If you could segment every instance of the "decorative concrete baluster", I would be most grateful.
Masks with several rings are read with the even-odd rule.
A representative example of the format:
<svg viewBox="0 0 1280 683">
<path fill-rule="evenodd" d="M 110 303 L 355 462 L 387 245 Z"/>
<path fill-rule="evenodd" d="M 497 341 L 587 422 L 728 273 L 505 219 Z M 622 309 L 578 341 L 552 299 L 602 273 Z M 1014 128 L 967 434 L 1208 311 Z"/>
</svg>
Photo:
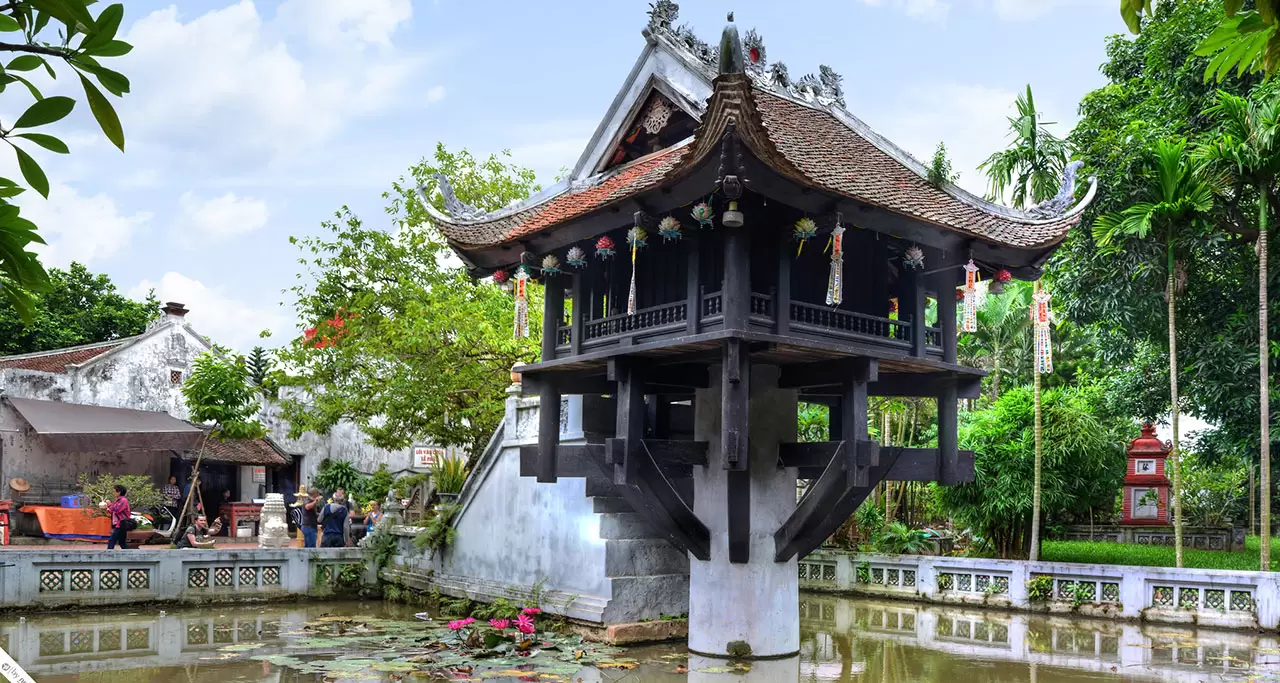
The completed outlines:
<svg viewBox="0 0 1280 683">
<path fill-rule="evenodd" d="M 259 548 L 285 548 L 289 543 L 288 526 L 286 519 L 286 509 L 282 493 L 268 493 L 261 514 L 261 531 L 259 537 Z"/>
</svg>

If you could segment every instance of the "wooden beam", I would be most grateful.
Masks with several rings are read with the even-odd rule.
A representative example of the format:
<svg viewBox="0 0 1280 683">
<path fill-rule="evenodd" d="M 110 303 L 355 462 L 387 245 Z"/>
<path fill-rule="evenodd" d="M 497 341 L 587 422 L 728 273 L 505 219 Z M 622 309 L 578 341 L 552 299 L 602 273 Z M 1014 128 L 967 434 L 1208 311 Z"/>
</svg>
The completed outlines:
<svg viewBox="0 0 1280 683">
<path fill-rule="evenodd" d="M 905 397 L 936 397 L 948 383 L 955 387 L 959 398 L 979 398 L 981 391 L 981 378 L 970 375 L 956 377 L 953 373 L 899 373 L 901 374 L 882 375 L 868 386 L 868 393 L 872 396 Z"/>
<path fill-rule="evenodd" d="M 937 400 L 938 416 L 937 420 L 939 453 L 939 468 L 937 476 L 938 481 L 957 481 L 962 475 L 959 468 L 958 433 L 958 401 L 956 383 L 952 381 L 944 384 Z"/>
<path fill-rule="evenodd" d="M 597 477 L 600 473 L 595 461 L 606 459 L 608 446 L 604 444 L 561 444 L 556 447 L 556 473 L 558 477 L 574 478 Z M 692 476 L 692 469 L 695 464 L 687 461 L 697 459 L 687 452 L 665 453 L 669 459 L 663 460 L 655 458 L 658 466 L 665 476 L 673 480 L 686 479 Z M 520 476 L 529 477 L 537 476 L 540 457 L 540 446 L 520 446 Z M 645 440 L 645 444 L 656 443 L 660 449 L 665 442 L 661 441 Z M 705 442 L 687 442 L 686 443 L 703 443 L 705 460 Z"/>
<path fill-rule="evenodd" d="M 833 457 L 831 462 L 801 501 L 792 515 L 775 534 L 775 562 L 785 562 L 796 556 L 804 556 L 819 546 L 839 528 L 890 470 L 898 456 L 897 450 L 887 449 L 879 458 L 879 463 L 871 468 L 865 485 L 851 485 L 843 465 L 845 460 L 842 456 Z M 862 442 L 869 445 L 875 442 Z"/>
<path fill-rule="evenodd" d="M 892 449 L 897 452 L 895 463 L 884 479 L 888 481 L 901 481 L 938 482 L 947 485 L 969 483 L 974 480 L 974 467 L 975 457 L 972 451 L 958 451 L 958 465 L 956 476 L 946 479 L 939 479 L 941 456 L 938 448 L 908 448 L 880 448 L 881 458 Z M 779 467 L 798 467 L 798 479 L 816 479 L 829 464 L 839 445 L 846 442 L 817 442 L 813 443 L 781 444 L 779 448 Z M 858 464 L 869 465 L 869 460 Z"/>
<path fill-rule="evenodd" d="M 537 481 L 541 483 L 555 483 L 557 470 L 556 459 L 560 433 L 561 413 L 561 394 L 549 385 L 544 385 L 539 392 L 539 425 L 538 444 L 539 458 L 537 470 Z"/>
<path fill-rule="evenodd" d="M 779 378 L 779 388 L 803 388 L 813 386 L 833 385 L 845 380 L 853 380 L 863 382 L 876 381 L 878 374 L 878 363 L 875 358 L 855 357 L 783 366 Z"/>
<path fill-rule="evenodd" d="M 580 354 L 582 349 L 583 333 L 586 317 L 586 311 L 589 305 L 586 299 L 585 273 L 575 272 L 572 275 L 572 285 L 571 332 L 570 353 L 575 356 Z"/>
<path fill-rule="evenodd" d="M 791 246 L 792 237 L 788 231 L 782 231 L 781 236 L 781 243 L 778 253 L 778 278 L 774 308 L 777 334 L 784 336 L 790 334 L 791 296 L 791 270 L 793 258 Z"/>
<path fill-rule="evenodd" d="M 750 358 L 743 342 L 738 339 L 727 339 L 723 348 L 722 381 L 722 407 L 721 444 L 724 458 L 723 467 L 730 470 L 746 469 L 748 460 L 748 431 L 749 385 L 751 365 Z"/>
<path fill-rule="evenodd" d="M 723 324 L 725 330 L 747 331 L 750 308 L 751 284 L 750 253 L 750 233 L 744 228 L 724 228 L 724 269 L 722 296 Z"/>
<path fill-rule="evenodd" d="M 661 465 L 678 465 L 708 467 L 708 454 L 709 446 L 708 442 L 701 441 L 668 440 L 656 439 L 645 439 L 644 443 L 653 458 Z"/>
<path fill-rule="evenodd" d="M 944 362 L 955 363 L 957 359 L 958 340 L 957 329 L 957 305 L 953 293 L 960 281 L 959 274 L 964 271 L 957 269 L 948 269 L 938 272 L 935 276 L 936 287 L 938 292 L 938 312 L 941 341 Z"/>
</svg>

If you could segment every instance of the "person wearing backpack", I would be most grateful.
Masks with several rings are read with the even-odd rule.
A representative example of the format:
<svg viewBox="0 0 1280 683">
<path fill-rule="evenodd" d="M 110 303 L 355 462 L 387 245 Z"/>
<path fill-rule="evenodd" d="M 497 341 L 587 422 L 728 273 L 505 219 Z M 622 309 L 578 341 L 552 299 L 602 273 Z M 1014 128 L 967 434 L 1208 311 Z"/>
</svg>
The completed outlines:
<svg viewBox="0 0 1280 683">
<path fill-rule="evenodd" d="M 130 506 L 126 496 L 127 488 L 118 484 L 113 487 L 116 495 L 115 500 L 109 504 L 105 501 L 100 503 L 100 507 L 106 508 L 111 516 L 111 525 L 112 531 L 108 541 L 107 549 L 114 549 L 117 543 L 123 549 L 128 549 L 127 540 L 127 533 L 137 524 L 132 520 Z"/>
<path fill-rule="evenodd" d="M 334 494 L 333 500 L 322 508 L 319 515 L 319 521 L 322 528 L 321 547 L 345 547 L 345 523 L 349 512 L 345 500 L 345 495 L 341 490 Z"/>
</svg>

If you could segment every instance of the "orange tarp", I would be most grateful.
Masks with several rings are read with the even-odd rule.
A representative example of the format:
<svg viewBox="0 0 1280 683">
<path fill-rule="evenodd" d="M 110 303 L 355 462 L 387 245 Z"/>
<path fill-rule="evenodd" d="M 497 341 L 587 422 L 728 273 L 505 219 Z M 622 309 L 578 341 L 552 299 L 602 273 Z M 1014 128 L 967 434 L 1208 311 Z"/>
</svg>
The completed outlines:
<svg viewBox="0 0 1280 683">
<path fill-rule="evenodd" d="M 85 508 L 68 508 L 32 505 L 20 508 L 20 512 L 36 514 L 45 537 L 66 540 L 75 540 L 105 543 L 109 538 L 111 532 L 110 517 L 105 515 L 95 515 L 95 511 Z"/>
</svg>

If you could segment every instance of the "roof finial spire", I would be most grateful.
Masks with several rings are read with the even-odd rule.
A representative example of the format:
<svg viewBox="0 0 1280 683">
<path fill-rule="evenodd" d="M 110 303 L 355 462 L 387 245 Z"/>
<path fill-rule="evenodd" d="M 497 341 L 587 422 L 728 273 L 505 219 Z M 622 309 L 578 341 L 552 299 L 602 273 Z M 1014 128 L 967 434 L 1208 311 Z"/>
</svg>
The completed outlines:
<svg viewBox="0 0 1280 683">
<path fill-rule="evenodd" d="M 719 53 L 719 75 L 744 73 L 744 62 L 742 44 L 736 27 L 733 23 L 733 12 L 728 12 L 728 23 L 723 31 Z"/>
</svg>

